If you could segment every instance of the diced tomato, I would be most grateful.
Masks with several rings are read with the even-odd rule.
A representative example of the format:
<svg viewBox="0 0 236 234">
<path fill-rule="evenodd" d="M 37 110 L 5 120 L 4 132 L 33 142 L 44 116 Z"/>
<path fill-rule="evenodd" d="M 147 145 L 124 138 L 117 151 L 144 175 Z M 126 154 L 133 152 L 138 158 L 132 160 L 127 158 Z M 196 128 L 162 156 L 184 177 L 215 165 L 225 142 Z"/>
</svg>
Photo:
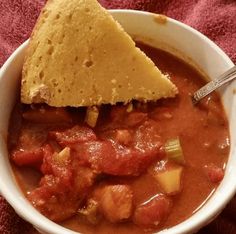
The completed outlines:
<svg viewBox="0 0 236 234">
<path fill-rule="evenodd" d="M 65 186 L 71 186 L 72 182 L 72 172 L 71 163 L 69 159 L 67 159 L 65 163 L 58 162 L 59 153 L 55 152 L 53 152 L 51 147 L 48 144 L 45 154 L 44 153 L 43 163 L 41 167 L 41 172 L 44 174 L 51 174 L 58 178 L 59 178 L 61 184 Z"/>
<path fill-rule="evenodd" d="M 52 166 L 52 174 L 47 174 L 43 176 L 40 182 L 39 187 L 29 193 L 28 194 L 28 198 L 35 207 L 44 215 L 50 219 L 57 222 L 62 221 L 76 214 L 81 203 L 84 199 L 88 192 L 88 191 L 93 184 L 95 179 L 95 175 L 91 169 L 82 167 L 64 167 L 64 172 L 62 167 L 55 167 L 54 163 Z"/>
<path fill-rule="evenodd" d="M 129 130 L 121 129 L 123 130 L 119 129 L 117 131 L 116 129 L 116 134 L 115 138 L 118 143 L 125 145 L 129 145 L 132 141 L 132 136 Z"/>
<path fill-rule="evenodd" d="M 36 166 L 42 163 L 43 159 L 44 153 L 42 148 L 37 148 L 34 150 L 28 150 L 30 151 L 24 150 L 17 150 L 12 153 L 11 158 L 14 162 L 16 165 L 21 166 Z"/>
<path fill-rule="evenodd" d="M 39 123 L 50 123 L 52 124 L 64 122 L 72 122 L 72 119 L 70 115 L 66 110 L 65 108 L 60 108 L 46 107 L 42 106 L 42 107 L 35 109 L 31 109 L 23 113 L 23 118 L 29 121 Z"/>
<path fill-rule="evenodd" d="M 52 161 L 52 157 L 54 152 L 52 148 L 48 143 L 44 148 L 44 153 L 43 162 L 41 166 L 41 172 L 44 174 L 51 174 L 52 172 L 52 165 L 51 167 Z"/>
<path fill-rule="evenodd" d="M 128 114 L 128 115 L 125 119 L 125 124 L 129 126 L 129 127 L 133 127 L 139 124 L 144 121 L 147 117 L 147 113 L 139 112 L 135 111 L 137 112 L 132 112 Z"/>
<path fill-rule="evenodd" d="M 100 213 L 101 212 L 109 221 L 114 223 L 122 221 L 129 218 L 130 217 L 132 213 L 133 193 L 131 189 L 128 185 L 106 185 L 96 194 L 98 200 Z"/>
<path fill-rule="evenodd" d="M 87 195 L 88 189 L 93 185 L 96 178 L 98 174 L 94 172 L 91 168 L 85 167 L 78 165 L 76 160 L 75 159 L 72 163 L 73 171 L 73 180 L 74 178 L 73 185 L 73 191 L 74 191 L 79 194 L 83 194 Z"/>
<path fill-rule="evenodd" d="M 161 194 L 159 194 L 152 198 L 146 202 L 138 206 L 137 207 L 134 213 L 133 218 L 134 223 L 140 226 L 147 228 L 153 228 L 157 227 L 160 223 L 160 222 L 164 221 L 170 212 L 171 206 L 171 201 L 165 196 Z"/>
<path fill-rule="evenodd" d="M 208 164 L 210 165 L 206 165 L 204 168 L 206 174 L 208 179 L 209 179 L 209 181 L 213 183 L 218 183 L 222 181 L 220 180 L 222 180 L 224 176 L 224 172 L 222 168 L 220 168 L 213 164 Z"/>
<path fill-rule="evenodd" d="M 158 158 L 158 154 L 161 152 L 156 147 L 155 151 L 147 151 L 143 150 L 143 151 L 124 146 L 107 140 L 102 141 L 92 141 L 73 147 L 75 157 L 78 157 L 85 165 L 89 165 L 97 171 L 113 175 L 131 175 L 136 176 L 145 171 L 150 164 L 151 164 L 154 159 Z"/>
<path fill-rule="evenodd" d="M 45 175 L 41 180 L 40 185 L 41 186 L 30 192 L 27 196 L 36 209 L 37 209 L 44 215 L 50 219 L 54 221 L 62 221 L 70 217 L 76 213 L 79 206 L 83 197 L 75 195 L 72 190 L 65 190 L 65 186 L 61 186 L 60 179 L 52 175 Z"/>
<path fill-rule="evenodd" d="M 96 140 L 96 136 L 95 134 L 91 128 L 77 125 L 73 127 L 64 131 L 58 132 L 60 131 L 52 131 L 49 133 L 49 137 L 56 140 L 60 145 L 65 146 L 69 146 L 73 144 L 85 142 L 93 140 Z"/>
</svg>

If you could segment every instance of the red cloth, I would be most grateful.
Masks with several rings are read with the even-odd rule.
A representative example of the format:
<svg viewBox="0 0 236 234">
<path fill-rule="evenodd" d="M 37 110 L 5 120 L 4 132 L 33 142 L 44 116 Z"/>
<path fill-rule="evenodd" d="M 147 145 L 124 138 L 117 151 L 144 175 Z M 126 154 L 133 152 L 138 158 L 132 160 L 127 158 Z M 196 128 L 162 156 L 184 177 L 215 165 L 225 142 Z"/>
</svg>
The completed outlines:
<svg viewBox="0 0 236 234">
<path fill-rule="evenodd" d="M 107 8 L 124 8 L 149 11 L 163 14 L 181 21 L 197 29 L 217 43 L 232 59 L 236 64 L 236 0 L 230 0 L 155 0 L 99 0 L 101 4 Z M 19 45 L 28 38 L 40 11 L 46 0 L 0 0 L 0 66 Z M 0 234 L 29 234 L 36 233 L 31 226 L 19 218 L 3 198 L 0 197 Z M 221 234 L 225 233 L 230 234 L 236 233 L 236 198 L 234 198 L 229 205 L 215 221 L 200 231 L 201 234 L 208 233 Z"/>
</svg>

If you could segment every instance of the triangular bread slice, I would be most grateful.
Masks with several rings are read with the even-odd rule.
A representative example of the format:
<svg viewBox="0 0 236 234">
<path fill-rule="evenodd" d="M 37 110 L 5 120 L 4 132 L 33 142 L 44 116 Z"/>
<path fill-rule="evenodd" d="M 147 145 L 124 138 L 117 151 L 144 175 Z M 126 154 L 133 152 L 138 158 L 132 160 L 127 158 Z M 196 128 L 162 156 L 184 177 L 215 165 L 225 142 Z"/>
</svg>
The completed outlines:
<svg viewBox="0 0 236 234">
<path fill-rule="evenodd" d="M 156 100 L 161 98 L 174 97 L 177 92 L 177 88 L 167 77 L 163 75 L 149 58 L 135 46 L 134 42 L 131 38 L 103 7 L 95 0 L 48 0 L 37 22 L 32 34 L 23 69 L 22 78 L 21 97 L 22 103 L 46 103 L 52 106 L 60 107 L 63 106 L 87 106 L 105 104 L 107 103 L 114 104 L 118 102 L 128 102 L 133 99 L 143 101 Z"/>
</svg>

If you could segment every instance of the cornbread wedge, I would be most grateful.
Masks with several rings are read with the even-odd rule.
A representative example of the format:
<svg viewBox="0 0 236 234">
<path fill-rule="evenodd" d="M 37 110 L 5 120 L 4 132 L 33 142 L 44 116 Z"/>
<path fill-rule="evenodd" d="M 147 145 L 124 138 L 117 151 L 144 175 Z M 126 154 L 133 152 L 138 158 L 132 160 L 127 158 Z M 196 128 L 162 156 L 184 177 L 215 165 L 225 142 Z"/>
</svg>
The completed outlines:
<svg viewBox="0 0 236 234">
<path fill-rule="evenodd" d="M 96 0 L 49 0 L 42 11 L 33 31 L 23 68 L 21 90 L 21 101 L 26 104 L 35 103 L 46 103 L 51 106 L 61 107 L 64 106 L 89 106 L 109 103 L 114 104 L 118 102 L 128 102 L 133 99 L 142 101 L 155 100 L 168 97 L 174 97 L 177 93 L 177 88 L 166 76 L 162 74 L 150 59 L 136 47 L 134 42 L 131 38 L 103 7 L 102 8 Z"/>
</svg>

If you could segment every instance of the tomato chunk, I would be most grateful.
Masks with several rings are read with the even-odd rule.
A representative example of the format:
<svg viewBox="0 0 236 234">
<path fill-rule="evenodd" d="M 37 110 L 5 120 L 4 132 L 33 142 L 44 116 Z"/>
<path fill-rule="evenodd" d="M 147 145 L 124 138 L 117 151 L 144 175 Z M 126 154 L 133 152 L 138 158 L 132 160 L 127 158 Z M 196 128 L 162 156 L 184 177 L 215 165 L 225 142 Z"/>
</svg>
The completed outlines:
<svg viewBox="0 0 236 234">
<path fill-rule="evenodd" d="M 134 213 L 133 219 L 134 223 L 140 226 L 147 228 L 154 228 L 158 226 L 163 220 L 165 220 L 168 215 L 170 211 L 171 205 L 171 201 L 165 196 L 161 194 L 159 194 L 146 202 L 138 206 L 137 207 Z"/>
<path fill-rule="evenodd" d="M 149 152 L 139 150 L 124 146 L 108 140 L 102 141 L 91 141 L 83 144 L 77 145 L 74 148 L 73 146 L 75 157 L 79 157 L 85 164 L 90 166 L 94 169 L 101 172 L 113 175 L 131 175 L 136 176 L 145 171 L 150 164 L 155 159 L 159 157 L 160 148 L 154 151 L 147 151 Z"/>
<path fill-rule="evenodd" d="M 61 167 L 60 169 L 53 170 L 52 174 L 47 174 L 43 176 L 40 182 L 39 187 L 27 194 L 27 196 L 30 201 L 34 206 L 37 209 L 44 215 L 50 219 L 57 222 L 62 221 L 76 214 L 81 203 L 85 198 L 87 194 L 89 189 L 92 185 L 94 183 L 95 175 L 89 168 L 77 167 L 74 171 L 71 166 L 71 171 L 67 166 L 64 173 Z M 70 181 L 70 183 L 66 182 Z M 62 175 L 59 174 L 62 173 Z"/>
<path fill-rule="evenodd" d="M 42 163 L 43 159 L 44 152 L 43 152 L 42 148 L 37 148 L 39 149 L 32 150 L 26 151 L 28 150 L 22 150 L 24 149 L 17 150 L 12 153 L 11 158 L 14 162 L 16 165 L 21 166 L 36 166 Z"/>
<path fill-rule="evenodd" d="M 224 172 L 222 168 L 220 168 L 213 164 L 208 164 L 210 165 L 206 165 L 204 168 L 206 175 L 210 182 L 215 183 L 220 183 L 224 176 Z"/>
<path fill-rule="evenodd" d="M 69 190 L 65 190 L 65 187 L 60 184 L 60 179 L 52 175 L 46 175 L 41 179 L 40 186 L 34 190 L 30 192 L 27 196 L 30 201 L 36 209 L 37 209 L 44 215 L 50 219 L 54 221 L 61 221 L 66 219 L 70 217 L 75 214 L 78 208 L 81 201 L 81 196 L 76 197 L 74 193 Z M 67 198 L 70 197 L 70 199 Z"/>
<path fill-rule="evenodd" d="M 60 145 L 64 146 L 68 146 L 72 144 L 80 143 L 89 141 L 94 140 L 96 140 L 96 136 L 92 129 L 87 127 L 77 125 L 73 127 L 64 131 L 58 132 L 60 131 L 52 131 L 48 134 L 51 138 L 56 140 Z"/>
<path fill-rule="evenodd" d="M 122 221 L 129 218 L 130 217 L 132 213 L 132 209 L 133 195 L 131 188 L 127 185 L 107 185 L 98 191 L 97 192 L 97 197 L 100 211 L 109 221 L 114 223 Z"/>
</svg>

